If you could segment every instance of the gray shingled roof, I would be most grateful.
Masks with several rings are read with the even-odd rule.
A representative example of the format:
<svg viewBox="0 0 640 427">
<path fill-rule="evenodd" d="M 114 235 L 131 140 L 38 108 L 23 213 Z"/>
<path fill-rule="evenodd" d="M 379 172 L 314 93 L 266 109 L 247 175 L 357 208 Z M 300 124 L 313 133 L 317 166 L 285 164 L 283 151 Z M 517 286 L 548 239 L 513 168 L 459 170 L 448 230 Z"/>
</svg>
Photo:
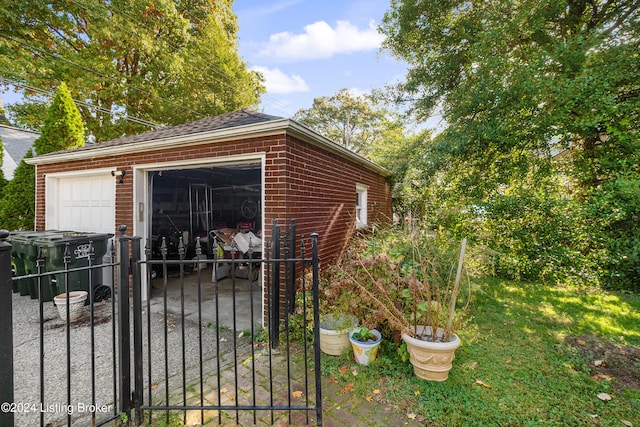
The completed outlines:
<svg viewBox="0 0 640 427">
<path fill-rule="evenodd" d="M 275 127 L 284 126 L 296 133 L 310 139 L 312 143 L 365 166 L 385 176 L 389 175 L 388 171 L 365 158 L 329 140 L 312 130 L 292 120 L 262 113 L 247 109 L 243 109 L 221 115 L 207 118 L 166 128 L 159 129 L 136 135 L 127 136 L 99 143 L 89 144 L 79 148 L 41 155 L 29 160 L 30 164 L 41 164 L 52 163 L 94 156 L 93 150 L 102 150 L 102 154 L 114 150 L 120 153 L 137 150 L 136 144 L 153 146 L 157 140 L 159 145 L 184 138 L 186 139 L 193 136 L 197 140 L 199 134 L 207 138 L 216 131 L 238 128 L 238 134 L 242 133 L 244 127 L 248 131 L 263 127 L 269 128 L 271 122 Z M 232 129 L 230 133 L 237 132 Z"/>
<path fill-rule="evenodd" d="M 213 117 L 209 117 L 195 121 L 174 126 L 155 130 L 135 135 L 128 136 L 93 144 L 89 144 L 75 149 L 72 151 L 81 151 L 104 147 L 124 145 L 176 137 L 213 131 L 223 129 L 243 126 L 283 119 L 282 117 L 274 116 L 246 109 L 236 111 Z"/>
<path fill-rule="evenodd" d="M 9 126 L 0 125 L 0 137 L 2 141 L 3 148 L 18 165 L 27 152 L 32 146 L 34 141 L 39 137 L 40 133 L 20 129 Z"/>
</svg>

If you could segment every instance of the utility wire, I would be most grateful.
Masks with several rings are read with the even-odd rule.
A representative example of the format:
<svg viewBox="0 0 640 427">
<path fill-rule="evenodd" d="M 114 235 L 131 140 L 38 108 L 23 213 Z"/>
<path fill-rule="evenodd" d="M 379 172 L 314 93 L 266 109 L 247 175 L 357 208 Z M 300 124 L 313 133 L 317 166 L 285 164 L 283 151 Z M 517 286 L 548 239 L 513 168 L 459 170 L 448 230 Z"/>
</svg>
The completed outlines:
<svg viewBox="0 0 640 427">
<path fill-rule="evenodd" d="M 118 11 L 122 16 L 128 17 L 129 22 L 137 26 L 141 26 L 150 31 L 147 21 L 141 21 L 133 15 L 113 5 L 113 4 L 109 7 L 100 2 L 100 7 L 101 7 L 108 12 Z M 228 79 L 228 75 L 213 63 L 198 60 L 198 63 L 209 69 L 223 79 Z M 284 112 L 293 116 L 293 112 L 283 103 L 267 94 L 263 94 L 262 97 L 270 100 L 272 105 Z M 75 0 L 70 0 L 71 2 L 84 9 L 92 13 L 96 16 L 97 11 L 89 5 Z M 210 78 L 233 91 L 235 87 L 232 83 L 213 77 Z M 165 43 L 177 51 L 181 48 L 169 40 L 165 39 Z M 187 9 L 183 12 L 190 17 L 194 22 L 198 21 Z"/>
<path fill-rule="evenodd" d="M 39 88 L 0 76 L 0 79 L 8 83 L 18 87 L 22 87 L 37 93 L 51 98 L 55 97 L 55 92 L 45 89 Z M 162 125 L 155 123 L 127 114 L 122 117 L 128 121 L 158 129 L 163 127 Z M 103 107 L 101 107 L 82 101 L 76 99 L 72 99 L 75 103 L 100 112 L 108 114 L 115 117 L 117 114 Z"/>
<path fill-rule="evenodd" d="M 61 55 L 41 49 L 14 37 L 1 33 L 0 36 L 4 38 L 27 48 L 42 55 L 47 55 L 105 79 L 113 81 L 119 84 L 121 80 L 116 77 L 112 77 L 70 60 Z M 167 103 L 205 118 L 206 115 L 140 88 L 125 84 L 124 86 L 156 98 L 163 102 Z M 139 26 L 149 29 L 145 22 L 141 22 L 135 17 L 115 7 L 112 8 L 122 15 L 129 17 L 129 22 Z M 289 114 L 292 114 L 291 110 L 284 104 L 268 95 L 264 94 L 262 96 L 270 101 L 277 108 Z M 205 66 L 213 72 L 224 79 L 229 77 L 213 64 L 200 60 L 200 64 Z M 210 78 L 231 90 L 236 90 L 233 85 L 217 78 L 212 77 Z M 96 11 L 87 5 L 71 0 L 73 3 L 95 15 Z M 167 40 L 164 41 L 177 51 L 181 48 Z M 91 106 L 91 108 L 99 109 L 104 112 L 113 115 L 114 113 L 102 108 L 95 106 Z M 108 13 L 113 11 L 101 4 L 101 5 Z M 88 105 L 81 101 L 77 101 L 82 105 Z M 20 82 L 20 86 L 26 86 Z M 158 126 L 156 123 L 152 126 Z M 193 17 L 189 12 L 189 16 Z"/>
<path fill-rule="evenodd" d="M 1 37 L 19 44 L 30 49 L 35 52 L 53 57 L 53 58 L 64 62 L 96 75 L 102 78 L 110 80 L 116 83 L 120 83 L 119 79 L 115 77 L 112 77 L 72 61 L 58 54 L 38 48 L 23 41 L 2 33 L 0 31 L 0 37 Z M 128 88 L 133 89 L 145 94 L 155 97 L 164 102 L 198 115 L 205 118 L 207 116 L 189 108 L 175 103 L 152 93 L 144 89 L 141 89 L 130 85 L 126 85 Z"/>
</svg>

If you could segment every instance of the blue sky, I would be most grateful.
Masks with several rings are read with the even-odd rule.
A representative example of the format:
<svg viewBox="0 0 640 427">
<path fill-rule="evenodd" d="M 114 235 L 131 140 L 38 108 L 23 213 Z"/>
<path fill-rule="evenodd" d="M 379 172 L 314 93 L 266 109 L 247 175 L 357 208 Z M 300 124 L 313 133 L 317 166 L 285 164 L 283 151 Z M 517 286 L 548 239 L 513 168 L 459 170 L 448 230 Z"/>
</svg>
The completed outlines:
<svg viewBox="0 0 640 427">
<path fill-rule="evenodd" d="M 239 52 L 250 68 L 260 70 L 266 77 L 267 94 L 263 98 L 261 108 L 267 113 L 289 117 L 301 108 L 310 108 L 315 97 L 329 96 L 343 88 L 348 88 L 357 94 L 403 79 L 407 67 L 379 49 L 384 37 L 377 32 L 377 27 L 390 5 L 388 0 L 269 0 L 265 1 L 247 0 L 235 0 L 234 5 L 239 25 Z"/>
<path fill-rule="evenodd" d="M 299 109 L 311 107 L 314 98 L 331 95 L 343 88 L 348 88 L 357 94 L 367 92 L 403 78 L 407 67 L 379 49 L 384 37 L 375 30 L 391 3 L 387 0 L 235 0 L 233 8 L 238 18 L 239 30 L 239 53 L 251 69 L 257 69 L 266 76 L 267 93 L 263 96 L 260 109 L 269 114 L 291 118 Z M 10 91 L 0 94 L 5 104 L 15 102 L 20 96 Z"/>
</svg>

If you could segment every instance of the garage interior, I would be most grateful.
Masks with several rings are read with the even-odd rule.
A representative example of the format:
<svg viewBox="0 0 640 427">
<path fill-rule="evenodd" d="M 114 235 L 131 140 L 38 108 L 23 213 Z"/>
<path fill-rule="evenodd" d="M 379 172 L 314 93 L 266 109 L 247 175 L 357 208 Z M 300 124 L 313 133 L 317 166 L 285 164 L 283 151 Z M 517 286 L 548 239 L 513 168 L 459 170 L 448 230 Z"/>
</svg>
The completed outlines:
<svg viewBox="0 0 640 427">
<path fill-rule="evenodd" d="M 215 255 L 229 258 L 231 246 L 219 237 L 239 235 L 251 235 L 259 243 L 254 247 L 253 258 L 261 257 L 261 243 L 262 229 L 262 163 L 249 163 L 157 170 L 148 172 L 150 202 L 149 221 L 151 241 L 151 259 L 162 259 L 161 246 L 164 238 L 167 249 L 167 259 L 179 259 L 178 249 L 181 236 L 185 247 L 185 260 L 195 259 L 196 253 L 196 242 L 199 237 L 203 257 L 211 259 Z M 184 284 L 181 284 L 180 270 L 177 264 L 167 266 L 166 282 L 160 264 L 152 273 L 151 294 L 152 302 L 163 298 L 165 282 L 170 312 L 179 313 L 182 308 L 181 293 L 184 292 L 185 311 L 194 315 L 198 312 L 198 276 L 203 284 L 200 294 L 203 302 L 219 299 L 220 312 L 218 316 L 211 310 L 203 314 L 205 320 L 212 321 L 217 318 L 222 326 L 248 327 L 252 317 L 255 323 L 263 320 L 260 314 L 262 308 L 259 270 L 244 274 L 240 269 L 247 266 L 238 265 L 233 276 L 228 269 L 230 264 L 219 265 L 214 273 L 212 264 L 194 263 L 184 267 Z M 238 250 L 233 257 L 248 257 L 249 252 Z M 255 316 L 249 316 L 252 300 Z M 235 300 L 235 310 L 230 310 L 231 302 Z M 161 310 L 163 304 L 158 303 L 156 309 Z M 214 249 L 214 237 L 217 244 Z"/>
<path fill-rule="evenodd" d="M 195 256 L 196 239 L 200 237 L 203 254 L 211 255 L 212 247 L 212 230 L 231 229 L 249 231 L 261 237 L 262 211 L 261 206 L 262 178 L 261 164 L 255 163 L 230 165 L 202 167 L 186 169 L 172 169 L 149 172 L 151 203 L 151 229 L 153 258 L 157 260 L 163 236 L 167 240 L 168 258 L 177 258 L 177 244 L 181 236 L 186 247 L 186 258 Z"/>
</svg>

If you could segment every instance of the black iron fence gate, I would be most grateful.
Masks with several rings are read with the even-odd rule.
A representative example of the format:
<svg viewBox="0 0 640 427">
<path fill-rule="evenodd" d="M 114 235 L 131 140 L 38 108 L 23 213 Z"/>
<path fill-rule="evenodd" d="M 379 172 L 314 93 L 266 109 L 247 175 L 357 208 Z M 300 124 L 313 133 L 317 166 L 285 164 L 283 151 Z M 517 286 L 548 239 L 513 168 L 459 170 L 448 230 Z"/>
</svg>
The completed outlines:
<svg viewBox="0 0 640 427">
<path fill-rule="evenodd" d="M 36 271 L 13 277 L 9 233 L 0 231 L 0 368 L 3 380 L 0 385 L 0 425 L 100 425 L 129 422 L 135 425 L 228 423 L 245 424 L 272 424 L 282 418 L 290 424 L 322 424 L 322 405 L 320 357 L 318 329 L 318 235 L 296 239 L 295 222 L 288 225 L 283 233 L 274 221 L 270 240 L 256 250 L 214 240 L 198 241 L 189 250 L 180 239 L 176 257 L 169 254 L 166 241 L 160 244 L 160 256 L 152 260 L 151 241 L 143 246 L 142 238 L 126 236 L 124 226 L 116 239 L 115 250 L 97 261 L 90 242 L 84 266 L 77 263 L 78 250 L 65 245 L 60 269 L 53 269 L 40 250 L 36 257 Z M 73 290 L 73 286 L 84 281 L 89 302 L 77 311 L 67 297 L 60 313 L 46 295 Z M 23 281 L 30 281 L 32 294 L 19 295 Z"/>
</svg>

